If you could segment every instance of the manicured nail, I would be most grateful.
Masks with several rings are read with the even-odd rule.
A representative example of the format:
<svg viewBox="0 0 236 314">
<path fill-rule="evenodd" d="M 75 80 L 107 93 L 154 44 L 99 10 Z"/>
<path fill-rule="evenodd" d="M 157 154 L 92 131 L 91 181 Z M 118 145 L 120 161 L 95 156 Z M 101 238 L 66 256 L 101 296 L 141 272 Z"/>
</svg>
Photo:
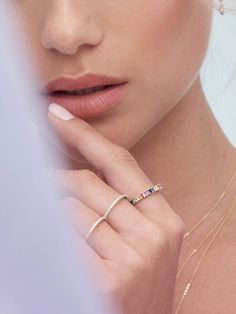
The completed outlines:
<svg viewBox="0 0 236 314">
<path fill-rule="evenodd" d="M 58 118 L 62 120 L 63 120 L 67 121 L 75 118 L 75 116 L 73 115 L 67 110 L 63 107 L 57 104 L 53 103 L 49 105 L 49 111 Z"/>
</svg>

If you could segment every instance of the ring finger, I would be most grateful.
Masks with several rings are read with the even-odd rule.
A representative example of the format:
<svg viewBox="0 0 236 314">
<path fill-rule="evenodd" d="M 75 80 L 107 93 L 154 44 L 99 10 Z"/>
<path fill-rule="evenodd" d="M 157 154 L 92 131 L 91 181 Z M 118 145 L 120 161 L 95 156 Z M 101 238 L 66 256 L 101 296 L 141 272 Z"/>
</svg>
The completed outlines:
<svg viewBox="0 0 236 314">
<path fill-rule="evenodd" d="M 50 119 L 65 142 L 75 148 L 97 169 L 103 174 L 108 184 L 116 191 L 122 194 L 128 194 L 129 197 L 134 197 L 148 188 L 153 185 L 150 179 L 147 177 L 129 152 L 123 148 L 111 142 L 94 129 L 85 121 L 75 117 L 69 121 L 62 121 L 49 113 Z M 147 217 L 153 221 L 166 221 L 167 215 L 170 216 L 175 214 L 163 196 L 159 193 L 155 193 L 142 202 L 140 202 L 135 206 L 142 211 Z M 65 109 L 57 105 L 53 105 L 50 110 L 53 108 L 60 112 Z"/>
<path fill-rule="evenodd" d="M 113 202 L 120 194 L 109 186 L 92 172 L 88 170 L 56 170 L 53 174 L 53 178 L 55 182 L 59 183 L 65 195 L 78 198 L 81 202 L 96 212 L 101 217 Z M 139 227 L 149 221 L 144 215 L 126 200 L 122 199 L 116 204 L 114 209 L 109 213 L 108 220 L 116 232 L 125 234 L 130 233 L 140 233 Z M 93 188 L 89 188 L 90 185 Z"/>
<path fill-rule="evenodd" d="M 91 234 L 88 239 L 90 247 L 103 259 L 110 260 L 114 260 L 122 262 L 126 256 L 130 255 L 132 250 L 112 228 L 106 221 L 102 221 Z M 71 220 L 76 230 L 85 240 L 92 225 L 101 217 L 95 212 L 81 201 L 75 198 L 71 197 L 67 197 L 62 200 L 62 204 L 70 214 Z"/>
</svg>

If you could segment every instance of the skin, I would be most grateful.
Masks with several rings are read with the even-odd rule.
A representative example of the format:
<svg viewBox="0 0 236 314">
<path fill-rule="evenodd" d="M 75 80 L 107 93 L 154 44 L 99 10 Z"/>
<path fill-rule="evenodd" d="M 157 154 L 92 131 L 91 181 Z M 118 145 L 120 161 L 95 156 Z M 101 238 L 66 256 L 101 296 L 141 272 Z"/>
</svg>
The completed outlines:
<svg viewBox="0 0 236 314">
<path fill-rule="evenodd" d="M 99 181 L 87 179 L 82 169 L 89 169 L 89 174 L 98 172 L 102 165 L 91 161 L 99 150 L 100 154 L 99 161 L 106 150 L 105 143 L 117 153 L 117 147 L 125 148 L 117 158 L 112 152 L 114 169 L 120 164 L 123 170 L 119 172 L 109 170 L 109 181 L 103 171 L 98 174 L 106 184 L 103 188 L 104 197 L 116 192 L 128 194 L 138 194 L 146 188 L 144 182 L 162 182 L 165 187 L 161 195 L 153 196 L 140 203 L 144 221 L 146 216 L 146 209 L 152 211 L 152 207 L 158 209 L 155 217 L 151 217 L 147 223 L 163 221 L 157 225 L 163 231 L 161 239 L 166 243 L 174 242 L 173 249 L 163 254 L 163 246 L 156 244 L 152 249 L 165 257 L 162 262 L 171 259 L 172 263 L 165 268 L 157 256 L 151 259 L 152 274 L 146 272 L 147 284 L 151 301 L 149 310 L 145 306 L 147 301 L 141 288 L 133 278 L 141 278 L 142 270 L 131 272 L 129 265 L 124 265 L 117 255 L 114 259 L 112 248 L 120 241 L 133 250 L 143 253 L 143 246 L 136 247 L 137 243 L 122 236 L 122 232 L 118 232 L 118 238 L 106 237 L 106 225 L 97 229 L 91 247 L 101 257 L 105 248 L 108 255 L 116 269 L 125 269 L 126 281 L 109 289 L 107 282 L 102 285 L 120 302 L 124 313 L 152 313 L 171 313 L 171 304 L 176 302 L 173 296 L 174 278 L 179 256 L 181 261 L 187 256 L 198 241 L 195 236 L 183 243 L 180 252 L 181 224 L 183 220 L 186 231 L 197 223 L 223 190 L 236 167 L 236 157 L 235 150 L 224 135 L 211 112 L 200 83 L 199 71 L 207 49 L 211 27 L 212 11 L 205 1 L 193 0 L 174 0 L 156 1 L 128 0 L 124 1 L 112 0 L 89 1 L 71 0 L 43 0 L 39 1 L 23 0 L 14 2 L 21 15 L 25 32 L 28 36 L 37 68 L 43 84 L 54 78 L 65 74 L 76 76 L 86 72 L 99 73 L 118 77 L 128 81 L 128 93 L 121 105 L 102 117 L 87 121 L 86 128 L 80 118 L 60 123 L 49 115 L 50 124 L 62 140 L 63 148 L 71 157 L 67 159 L 69 171 L 56 170 L 54 176 L 67 190 L 63 202 L 76 209 L 78 217 L 74 219 L 80 226 L 82 230 L 88 230 L 95 218 L 96 206 L 89 206 L 89 200 L 97 195 L 90 196 L 84 192 L 85 198 L 81 196 L 82 191 L 91 189 Z M 232 313 L 236 305 L 232 293 L 236 287 L 227 279 L 227 275 L 221 267 L 226 261 L 229 269 L 233 269 L 236 257 L 230 250 L 236 241 L 233 233 L 236 217 L 234 213 L 206 260 L 194 288 L 195 296 L 190 294 L 181 313 L 193 313 Z M 215 287 L 221 287 L 223 279 L 225 283 L 225 291 L 219 295 L 206 287 L 202 288 L 204 282 L 214 282 Z M 117 272 L 109 272 L 110 268 L 101 267 L 111 282 L 122 282 Z M 222 212 L 234 194 L 236 185 L 234 182 L 219 210 Z M 81 137 L 80 132 L 84 132 L 88 152 L 85 158 L 81 152 Z M 100 135 L 102 139 L 97 147 L 92 136 L 89 142 L 89 126 L 93 129 L 95 138 Z M 175 221 L 175 228 L 170 227 L 171 218 L 160 218 L 165 209 Z M 176 294 L 182 291 L 186 276 L 176 283 Z M 209 221 L 196 233 L 199 237 L 210 229 Z M 57 154 L 65 155 L 49 141 L 48 147 Z M 101 244 L 103 235 L 109 240 L 108 247 L 104 248 Z M 122 207 L 114 211 L 114 224 L 118 215 L 122 215 Z M 134 180 L 139 171 L 144 171 L 145 175 Z M 168 285 L 168 293 L 162 293 L 164 283 Z M 128 182 L 130 167 L 135 172 L 131 174 L 132 182 Z M 133 169 L 132 155 L 138 163 Z M 120 291 L 128 287 L 125 298 Z M 84 211 L 77 209 L 81 202 L 84 206 Z M 101 208 L 107 208 L 114 198 L 108 202 Z M 212 264 L 212 258 L 222 262 Z M 157 279 L 154 283 L 147 279 L 153 277 Z M 162 268 L 163 278 L 158 277 Z M 143 221 L 140 230 L 145 230 Z M 177 233 L 177 242 L 172 240 Z M 133 231 L 137 239 L 141 236 Z M 123 210 L 128 205 L 123 202 Z M 67 198 L 73 194 L 73 200 Z M 216 271 L 219 279 L 215 280 Z M 216 301 L 223 298 L 225 302 Z M 113 190 L 107 190 L 107 185 Z M 164 203 L 159 203 L 160 197 Z M 159 295 L 158 303 L 155 299 Z"/>
<path fill-rule="evenodd" d="M 91 236 L 88 242 L 93 251 L 89 252 L 93 264 L 96 268 L 102 288 L 106 295 L 118 303 L 120 313 L 171 313 L 175 281 L 175 275 L 179 252 L 183 236 L 184 226 L 182 221 L 174 212 L 162 195 L 157 193 L 142 203 L 141 202 L 133 206 L 126 200 L 120 201 L 108 217 L 108 224 L 101 224 Z M 143 172 L 131 154 L 125 149 L 108 140 L 81 119 L 75 118 L 69 121 L 61 121 L 49 111 L 49 120 L 63 139 L 77 150 L 97 169 L 103 173 L 106 183 L 90 170 L 56 170 L 53 175 L 53 180 L 60 183 L 66 195 L 62 201 L 63 205 L 72 212 L 73 220 L 83 238 L 93 224 L 119 195 L 129 191 L 130 195 L 134 194 L 153 184 Z M 157 267 L 162 272 L 156 272 Z"/>
</svg>

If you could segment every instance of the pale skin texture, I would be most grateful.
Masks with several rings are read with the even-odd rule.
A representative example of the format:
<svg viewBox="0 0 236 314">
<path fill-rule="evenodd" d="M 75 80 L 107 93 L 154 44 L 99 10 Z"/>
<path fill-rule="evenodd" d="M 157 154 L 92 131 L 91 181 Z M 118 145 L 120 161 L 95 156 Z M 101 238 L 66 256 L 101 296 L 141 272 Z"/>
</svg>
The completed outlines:
<svg viewBox="0 0 236 314">
<path fill-rule="evenodd" d="M 97 229 L 89 244 L 94 264 L 99 264 L 106 275 L 103 284 L 104 290 L 121 304 L 123 313 L 170 314 L 172 304 L 178 302 L 184 284 L 188 278 L 188 273 L 176 283 L 176 297 L 172 296 L 179 253 L 181 261 L 190 253 L 198 238 L 207 231 L 229 202 L 236 189 L 235 182 L 216 213 L 190 239 L 181 245 L 184 221 L 185 230 L 189 230 L 203 215 L 223 190 L 236 167 L 236 157 L 235 150 L 225 137 L 210 110 L 199 80 L 199 70 L 204 58 L 210 34 L 212 11 L 203 0 L 172 0 L 158 1 L 128 0 L 124 1 L 112 0 L 50 0 L 24 0 L 15 2 L 21 13 L 43 83 L 64 74 L 77 76 L 85 72 L 100 73 L 119 77 L 128 81 L 129 89 L 124 102 L 106 116 L 88 121 L 91 129 L 79 119 L 63 122 L 49 115 L 49 121 L 65 143 L 70 154 L 81 159 L 81 149 L 89 162 L 78 162 L 68 159 L 69 171 L 56 171 L 53 176 L 65 186 L 67 191 L 62 202 L 72 207 L 75 214 L 74 222 L 82 229 L 82 238 L 97 216 L 101 208 L 107 208 L 113 200 L 116 193 L 137 194 L 144 190 L 149 182 L 162 182 L 166 188 L 161 195 L 156 194 L 136 206 L 136 212 L 123 200 L 111 216 L 112 228 L 104 223 Z M 235 232 L 236 216 L 235 211 L 209 252 L 180 313 L 207 313 L 235 313 L 236 302 L 234 292 L 236 288 L 235 272 L 236 252 L 232 249 L 236 244 Z M 113 143 L 130 151 L 137 163 L 126 159 L 127 154 L 119 154 L 112 166 L 105 166 L 106 187 L 100 178 L 92 181 L 81 168 L 97 173 L 107 150 L 117 151 Z M 96 200 L 100 187 L 103 191 L 103 206 Z M 137 216 L 137 229 L 134 228 L 132 213 Z M 148 234 L 144 246 L 142 240 L 146 229 Z M 103 262 L 104 255 L 114 267 Z M 87 140 L 85 146 L 81 137 L 82 131 Z M 124 220 L 124 211 L 131 218 Z M 98 135 L 101 141 L 93 141 Z M 95 165 L 93 158 L 98 154 Z M 93 195 L 88 194 L 93 189 Z M 140 259 L 141 254 L 145 259 Z M 67 197 L 73 195 L 73 199 Z"/>
</svg>

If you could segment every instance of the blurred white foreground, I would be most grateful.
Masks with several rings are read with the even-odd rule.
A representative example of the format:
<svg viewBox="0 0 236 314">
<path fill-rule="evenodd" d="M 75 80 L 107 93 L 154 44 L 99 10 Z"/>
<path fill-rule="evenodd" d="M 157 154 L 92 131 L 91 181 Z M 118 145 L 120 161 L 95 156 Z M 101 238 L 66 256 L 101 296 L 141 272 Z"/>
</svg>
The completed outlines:
<svg viewBox="0 0 236 314">
<path fill-rule="evenodd" d="M 30 61 L 24 50 L 24 56 L 19 51 L 18 36 L 10 29 L 14 20 L 13 14 L 6 6 L 7 1 L 1 1 L 0 6 L 0 88 L 1 92 L 0 109 L 0 141 L 1 145 L 0 162 L 0 193 L 1 197 L 0 212 L 0 314 L 101 314 L 112 313 L 107 304 L 100 297 L 94 284 L 95 280 L 87 266 L 84 255 L 75 239 L 74 235 L 65 222 L 65 218 L 61 209 L 56 206 L 54 191 L 46 179 L 46 163 L 43 158 L 37 136 L 37 132 L 32 121 L 32 115 L 28 110 L 29 104 L 33 104 L 32 108 L 40 107 L 40 101 L 33 96 L 32 78 L 28 77 L 27 68 Z"/>
</svg>

